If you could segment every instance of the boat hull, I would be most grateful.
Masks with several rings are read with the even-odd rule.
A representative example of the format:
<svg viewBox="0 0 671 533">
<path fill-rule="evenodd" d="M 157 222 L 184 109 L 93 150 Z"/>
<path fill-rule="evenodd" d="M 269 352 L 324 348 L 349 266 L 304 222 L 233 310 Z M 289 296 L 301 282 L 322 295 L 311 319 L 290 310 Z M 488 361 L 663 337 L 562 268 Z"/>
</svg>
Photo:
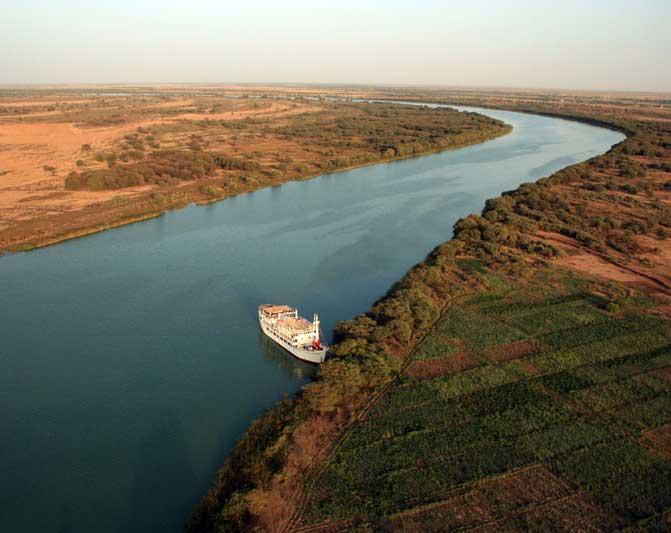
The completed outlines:
<svg viewBox="0 0 671 533">
<path fill-rule="evenodd" d="M 261 328 L 264 334 L 282 348 L 298 359 L 313 364 L 320 364 L 326 360 L 327 347 L 323 346 L 322 350 L 310 350 L 303 348 L 293 346 L 282 339 L 266 326 L 262 320 L 259 320 Z"/>
</svg>

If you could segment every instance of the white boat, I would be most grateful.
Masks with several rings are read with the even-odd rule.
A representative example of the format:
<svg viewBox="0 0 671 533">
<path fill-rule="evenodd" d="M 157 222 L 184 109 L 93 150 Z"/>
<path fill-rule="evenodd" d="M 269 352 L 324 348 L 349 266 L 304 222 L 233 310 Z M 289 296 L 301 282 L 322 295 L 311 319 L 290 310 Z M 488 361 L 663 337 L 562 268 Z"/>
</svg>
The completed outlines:
<svg viewBox="0 0 671 533">
<path fill-rule="evenodd" d="M 321 343 L 321 338 L 318 315 L 314 314 L 312 322 L 300 317 L 296 308 L 284 305 L 261 304 L 258 309 L 259 323 L 264 334 L 298 359 L 312 363 L 321 363 L 325 361 L 328 346 Z"/>
</svg>

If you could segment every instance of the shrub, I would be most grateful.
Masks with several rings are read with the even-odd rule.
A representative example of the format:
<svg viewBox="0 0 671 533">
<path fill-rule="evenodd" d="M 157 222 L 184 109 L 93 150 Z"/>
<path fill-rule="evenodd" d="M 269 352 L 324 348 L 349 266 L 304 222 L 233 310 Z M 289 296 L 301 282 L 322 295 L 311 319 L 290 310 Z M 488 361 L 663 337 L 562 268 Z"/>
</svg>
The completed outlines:
<svg viewBox="0 0 671 533">
<path fill-rule="evenodd" d="M 620 190 L 629 194 L 637 194 L 640 192 L 638 187 L 636 185 L 630 184 L 625 184 L 620 187 Z"/>
<path fill-rule="evenodd" d="M 205 195 L 212 198 L 216 198 L 220 197 L 224 195 L 224 191 L 219 187 L 212 185 L 205 185 L 200 187 L 200 191 Z"/>
<path fill-rule="evenodd" d="M 614 302 L 609 302 L 606 306 L 606 310 L 607 312 L 615 314 L 620 312 L 621 311 L 621 307 L 618 303 Z"/>
<path fill-rule="evenodd" d="M 240 159 L 231 158 L 218 154 L 213 154 L 200 151 L 174 151 L 155 152 L 145 159 L 131 164 L 120 166 L 115 166 L 116 158 L 115 154 L 108 154 L 107 159 L 110 168 L 92 170 L 78 174 L 70 174 L 66 179 L 66 189 L 89 189 L 93 190 L 110 189 L 117 189 L 144 184 L 168 184 L 180 181 L 186 181 L 206 178 L 219 168 L 227 170 L 256 170 L 261 167 L 257 162 Z M 136 158 L 144 157 L 144 154 L 132 151 L 127 154 Z"/>
</svg>

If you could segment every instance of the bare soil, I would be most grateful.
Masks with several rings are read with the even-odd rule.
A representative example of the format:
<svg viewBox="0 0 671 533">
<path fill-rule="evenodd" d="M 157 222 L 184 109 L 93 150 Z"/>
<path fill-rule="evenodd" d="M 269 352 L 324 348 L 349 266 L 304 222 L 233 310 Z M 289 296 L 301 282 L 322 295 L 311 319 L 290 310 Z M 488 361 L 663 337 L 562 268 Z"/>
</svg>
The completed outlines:
<svg viewBox="0 0 671 533">
<path fill-rule="evenodd" d="M 451 356 L 412 362 L 406 370 L 406 373 L 411 377 L 418 380 L 429 379 L 445 375 L 455 374 L 476 366 L 480 363 L 467 353 L 459 353 Z"/>
</svg>

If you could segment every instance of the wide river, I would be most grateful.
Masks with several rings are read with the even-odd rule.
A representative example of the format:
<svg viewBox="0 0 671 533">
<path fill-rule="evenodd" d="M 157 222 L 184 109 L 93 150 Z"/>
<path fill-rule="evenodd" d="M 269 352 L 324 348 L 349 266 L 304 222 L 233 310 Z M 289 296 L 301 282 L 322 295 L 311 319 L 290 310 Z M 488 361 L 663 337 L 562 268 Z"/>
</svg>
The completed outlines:
<svg viewBox="0 0 671 533">
<path fill-rule="evenodd" d="M 213 479 L 216 471 L 252 419 L 285 395 L 294 393 L 311 378 L 313 370 L 265 342 L 259 333 L 256 311 L 260 302 L 295 304 L 306 317 L 319 311 L 326 333 L 339 321 L 362 312 L 436 245 L 450 238 L 456 219 L 481 210 L 486 199 L 605 151 L 624 137 L 619 133 L 570 121 L 511 112 L 472 109 L 505 121 L 515 127 L 510 135 L 476 146 L 405 161 L 382 164 L 257 191 L 203 207 L 191 207 L 151 220 L 35 251 L 0 257 L 0 532 L 176 532 Z"/>
</svg>

